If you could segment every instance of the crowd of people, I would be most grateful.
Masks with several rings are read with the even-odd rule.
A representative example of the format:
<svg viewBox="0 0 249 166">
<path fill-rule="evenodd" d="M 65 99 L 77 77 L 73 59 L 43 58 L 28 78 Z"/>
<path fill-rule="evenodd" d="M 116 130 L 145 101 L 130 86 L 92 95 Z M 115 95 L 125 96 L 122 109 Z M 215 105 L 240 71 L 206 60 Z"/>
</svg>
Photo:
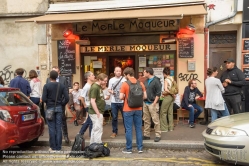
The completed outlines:
<svg viewBox="0 0 249 166">
<path fill-rule="evenodd" d="M 41 87 L 41 83 L 35 70 L 29 72 L 30 83 L 22 77 L 24 70 L 21 68 L 16 69 L 16 78 L 12 79 L 9 86 L 18 88 L 37 105 L 41 102 L 46 103 L 46 120 L 49 130 L 50 151 L 61 150 L 62 136 L 64 137 L 65 142 L 69 143 L 68 133 L 65 112 L 65 108 L 69 100 L 69 94 L 72 95 L 72 101 L 69 105 L 70 108 L 76 111 L 76 117 L 75 122 L 77 125 L 80 119 L 82 126 L 79 133 L 83 135 L 89 127 L 90 143 L 102 143 L 103 126 L 104 122 L 103 114 L 107 110 L 111 110 L 112 122 L 112 131 L 111 138 L 115 138 L 118 134 L 118 113 L 121 113 L 125 130 L 126 146 L 122 152 L 125 153 L 132 153 L 132 129 L 134 124 L 136 135 L 136 141 L 138 153 L 143 153 L 143 140 L 149 140 L 151 133 L 151 124 L 153 124 L 155 137 L 154 142 L 160 142 L 162 132 L 169 132 L 174 130 L 173 113 L 181 107 L 189 111 L 189 128 L 195 128 L 196 120 L 202 112 L 203 108 L 197 104 L 196 100 L 200 97 L 203 97 L 203 93 L 197 88 L 197 80 L 194 79 L 189 81 L 182 95 L 178 93 L 172 94 L 171 90 L 174 83 L 174 79 L 170 74 L 170 69 L 166 66 L 163 71 L 164 78 L 164 87 L 157 76 L 155 76 L 152 67 L 144 67 L 144 71 L 139 73 L 139 78 L 135 79 L 135 72 L 133 68 L 128 67 L 123 70 L 119 66 L 115 67 L 113 75 L 108 81 L 108 75 L 101 73 L 96 77 L 91 71 L 87 71 L 84 75 L 86 82 L 81 90 L 79 82 L 73 82 L 73 89 L 69 89 L 65 77 L 61 76 L 59 68 L 54 66 L 43 88 Z M 220 79 L 216 78 L 218 71 L 216 67 L 212 68 L 208 68 L 207 73 L 208 76 L 205 81 L 206 92 L 205 99 L 205 109 L 211 109 L 211 121 L 215 120 L 219 117 L 223 117 L 232 114 L 241 113 L 241 89 L 245 82 L 245 77 L 241 70 L 237 68 L 233 59 L 228 59 L 223 63 L 226 63 L 227 70 L 223 72 Z M 49 110 L 54 110 L 54 117 L 51 119 L 47 118 Z M 142 101 L 142 103 L 135 103 L 131 101 L 133 96 L 137 97 L 135 101 Z M 4 85 L 4 80 L 0 77 L 0 87 Z M 83 122 L 83 109 L 85 112 L 86 116 Z M 135 91 L 131 88 L 137 87 Z M 142 132 L 142 123 L 144 126 Z"/>
</svg>

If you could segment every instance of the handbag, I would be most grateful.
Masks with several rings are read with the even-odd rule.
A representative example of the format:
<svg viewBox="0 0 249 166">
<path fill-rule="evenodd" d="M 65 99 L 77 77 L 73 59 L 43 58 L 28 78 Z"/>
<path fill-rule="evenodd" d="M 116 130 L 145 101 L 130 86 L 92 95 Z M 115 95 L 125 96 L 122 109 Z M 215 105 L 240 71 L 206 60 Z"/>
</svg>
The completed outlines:
<svg viewBox="0 0 249 166">
<path fill-rule="evenodd" d="M 46 119 L 50 121 L 52 121 L 54 118 L 55 110 L 58 96 L 58 94 L 60 83 L 58 83 L 56 95 L 55 103 L 54 107 L 55 108 L 47 109 L 46 114 Z"/>
</svg>

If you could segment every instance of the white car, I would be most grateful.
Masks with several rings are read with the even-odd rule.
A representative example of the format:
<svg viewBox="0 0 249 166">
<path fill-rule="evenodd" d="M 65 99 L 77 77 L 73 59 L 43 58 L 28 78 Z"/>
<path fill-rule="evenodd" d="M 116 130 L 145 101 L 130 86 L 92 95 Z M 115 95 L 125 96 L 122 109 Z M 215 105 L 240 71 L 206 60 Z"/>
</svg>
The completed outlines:
<svg viewBox="0 0 249 166">
<path fill-rule="evenodd" d="M 232 115 L 218 119 L 210 124 L 208 126 L 206 130 L 204 130 L 202 134 L 205 140 L 204 139 L 204 144 L 206 151 L 212 155 L 217 157 L 227 162 L 235 164 L 248 165 L 249 165 L 249 112 L 247 113 L 243 113 Z"/>
</svg>

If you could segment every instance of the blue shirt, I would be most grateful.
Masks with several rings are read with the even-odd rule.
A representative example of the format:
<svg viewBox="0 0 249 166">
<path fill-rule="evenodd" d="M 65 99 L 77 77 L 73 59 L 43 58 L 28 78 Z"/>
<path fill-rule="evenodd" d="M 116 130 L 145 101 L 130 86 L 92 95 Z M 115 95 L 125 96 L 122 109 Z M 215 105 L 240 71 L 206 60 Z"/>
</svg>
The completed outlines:
<svg viewBox="0 0 249 166">
<path fill-rule="evenodd" d="M 148 86 L 154 78 L 154 77 L 151 78 L 147 80 L 148 82 Z M 146 101 L 144 102 L 147 104 L 152 104 L 152 102 Z"/>
<path fill-rule="evenodd" d="M 10 81 L 9 87 L 19 88 L 21 92 L 25 94 L 26 96 L 30 96 L 31 90 L 31 88 L 29 82 L 21 76 L 16 76 L 15 78 Z"/>
</svg>

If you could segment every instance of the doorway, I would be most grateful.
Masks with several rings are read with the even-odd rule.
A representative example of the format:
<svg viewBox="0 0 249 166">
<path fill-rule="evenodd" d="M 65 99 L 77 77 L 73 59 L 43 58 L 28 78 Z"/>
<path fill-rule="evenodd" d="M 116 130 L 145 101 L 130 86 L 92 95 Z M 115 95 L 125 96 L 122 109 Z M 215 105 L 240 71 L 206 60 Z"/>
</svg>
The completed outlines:
<svg viewBox="0 0 249 166">
<path fill-rule="evenodd" d="M 118 66 L 122 69 L 122 72 L 126 67 L 130 67 L 134 69 L 135 71 L 135 55 L 123 55 L 121 56 L 115 55 L 113 56 L 109 56 L 109 75 L 114 72 L 114 68 Z"/>
<path fill-rule="evenodd" d="M 226 67 L 224 61 L 229 58 L 234 58 L 232 59 L 236 60 L 236 45 L 237 39 L 236 41 L 237 36 L 236 32 L 223 32 L 221 33 L 212 33 L 211 32 L 209 42 L 210 40 L 209 47 L 209 66 L 210 68 L 217 67 L 219 72 L 217 76 L 217 78 L 220 78 L 221 74 L 226 70 Z"/>
</svg>

